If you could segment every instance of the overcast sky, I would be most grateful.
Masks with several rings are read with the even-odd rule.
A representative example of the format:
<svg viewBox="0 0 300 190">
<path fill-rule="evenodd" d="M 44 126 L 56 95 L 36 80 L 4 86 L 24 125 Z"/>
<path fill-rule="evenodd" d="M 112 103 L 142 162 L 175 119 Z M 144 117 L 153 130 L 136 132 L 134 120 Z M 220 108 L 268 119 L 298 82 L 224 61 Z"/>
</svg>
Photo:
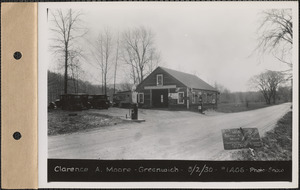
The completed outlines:
<svg viewBox="0 0 300 190">
<path fill-rule="evenodd" d="M 279 62 L 271 56 L 266 56 L 262 60 L 257 55 L 252 53 L 257 44 L 257 29 L 260 23 L 261 12 L 264 7 L 260 6 L 211 6 L 206 6 L 205 3 L 143 3 L 125 3 L 121 4 L 111 3 L 97 3 L 92 6 L 86 7 L 77 6 L 72 8 L 80 8 L 84 15 L 82 19 L 90 31 L 90 35 L 97 35 L 103 28 L 107 27 L 114 31 L 122 32 L 133 27 L 144 26 L 150 28 L 155 35 L 155 44 L 162 57 L 162 66 L 196 75 L 211 84 L 215 82 L 221 84 L 232 91 L 245 91 L 249 90 L 247 83 L 251 77 L 267 69 L 274 70 L 287 70 L 287 66 Z M 85 68 L 90 75 L 95 75 L 95 69 L 86 65 Z M 118 79 L 120 83 L 124 79 L 124 75 L 120 73 Z M 93 79 L 89 78 L 94 84 Z"/>
</svg>

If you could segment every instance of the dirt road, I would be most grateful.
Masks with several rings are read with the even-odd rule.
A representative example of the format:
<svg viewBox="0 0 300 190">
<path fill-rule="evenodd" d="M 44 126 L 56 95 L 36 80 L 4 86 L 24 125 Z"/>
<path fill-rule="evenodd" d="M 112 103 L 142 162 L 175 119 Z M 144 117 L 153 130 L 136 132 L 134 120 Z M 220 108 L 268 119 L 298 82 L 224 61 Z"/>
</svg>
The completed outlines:
<svg viewBox="0 0 300 190">
<path fill-rule="evenodd" d="M 127 123 L 119 125 L 106 127 L 82 133 L 77 133 L 65 135 L 51 136 L 48 140 L 48 158 L 55 158 L 88 159 L 171 159 L 194 160 L 226 160 L 230 159 L 230 151 L 223 150 L 223 143 L 221 129 L 246 127 L 253 127 L 258 128 L 261 136 L 267 131 L 273 128 L 278 120 L 286 113 L 290 110 L 291 103 L 283 104 L 246 112 L 222 114 L 209 113 L 205 115 L 198 114 L 193 112 L 183 111 L 139 110 L 139 118 L 144 118 L 147 122 L 139 123 Z M 113 115 L 124 116 L 129 111 L 125 109 L 111 108 L 109 112 Z M 102 111 L 100 110 L 91 110 L 94 111 Z"/>
</svg>

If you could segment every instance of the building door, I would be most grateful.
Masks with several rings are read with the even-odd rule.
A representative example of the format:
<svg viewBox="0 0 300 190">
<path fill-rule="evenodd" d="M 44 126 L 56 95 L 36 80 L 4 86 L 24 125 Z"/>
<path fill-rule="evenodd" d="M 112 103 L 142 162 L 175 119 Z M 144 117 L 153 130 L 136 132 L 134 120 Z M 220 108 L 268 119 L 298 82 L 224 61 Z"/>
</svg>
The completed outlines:
<svg viewBox="0 0 300 190">
<path fill-rule="evenodd" d="M 168 107 L 168 89 L 154 89 L 156 90 L 152 90 L 152 103 L 153 107 L 162 108 Z"/>
</svg>

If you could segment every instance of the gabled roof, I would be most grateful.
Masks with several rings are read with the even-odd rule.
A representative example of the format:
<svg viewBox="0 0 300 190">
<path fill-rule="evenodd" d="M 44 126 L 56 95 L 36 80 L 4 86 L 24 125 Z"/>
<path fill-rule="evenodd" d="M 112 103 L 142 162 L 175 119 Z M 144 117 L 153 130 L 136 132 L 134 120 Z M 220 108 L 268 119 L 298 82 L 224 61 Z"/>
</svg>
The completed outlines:
<svg viewBox="0 0 300 190">
<path fill-rule="evenodd" d="M 194 75 L 178 71 L 167 68 L 161 67 L 157 67 L 160 68 L 171 75 L 186 86 L 190 88 L 200 89 L 205 90 L 218 91 L 218 90 L 207 83 L 201 79 Z"/>
</svg>

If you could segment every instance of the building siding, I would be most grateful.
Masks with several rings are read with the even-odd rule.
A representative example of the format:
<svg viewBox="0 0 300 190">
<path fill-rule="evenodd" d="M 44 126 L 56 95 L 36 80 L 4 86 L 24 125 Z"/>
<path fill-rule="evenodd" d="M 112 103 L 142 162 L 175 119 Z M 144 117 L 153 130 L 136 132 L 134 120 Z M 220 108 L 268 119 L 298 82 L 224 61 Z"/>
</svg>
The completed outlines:
<svg viewBox="0 0 300 190">
<path fill-rule="evenodd" d="M 139 91 L 143 90 L 145 86 L 156 86 L 156 76 L 159 74 L 163 74 L 163 86 L 170 85 L 176 85 L 178 87 L 186 87 L 182 83 L 173 77 L 163 70 L 159 68 L 155 70 L 147 77 L 142 81 L 140 85 L 138 85 L 137 90 L 138 91 Z"/>
<path fill-rule="evenodd" d="M 186 86 L 168 73 L 159 67 L 156 69 L 137 86 L 137 92 L 144 93 L 144 102 L 142 105 L 140 102 L 139 106 L 145 108 L 153 108 L 153 102 L 152 98 L 154 90 L 149 89 L 145 89 L 145 87 L 149 87 L 153 88 L 157 87 L 156 78 L 158 74 L 163 74 L 163 85 L 159 87 L 169 90 L 168 91 L 168 99 L 167 108 L 171 109 L 182 109 L 197 110 L 199 105 L 202 105 L 199 101 L 199 97 L 201 93 L 203 103 L 203 107 L 209 109 L 211 108 L 214 109 L 217 107 L 217 96 L 218 92 L 202 89 L 192 89 Z M 180 92 L 184 93 L 184 104 L 178 104 L 178 99 L 172 99 L 171 94 L 172 92 L 175 98 L 176 94 Z M 176 88 L 167 88 L 171 85 L 176 85 Z M 195 102 L 192 101 L 193 97 L 193 91 L 195 94 Z"/>
</svg>

